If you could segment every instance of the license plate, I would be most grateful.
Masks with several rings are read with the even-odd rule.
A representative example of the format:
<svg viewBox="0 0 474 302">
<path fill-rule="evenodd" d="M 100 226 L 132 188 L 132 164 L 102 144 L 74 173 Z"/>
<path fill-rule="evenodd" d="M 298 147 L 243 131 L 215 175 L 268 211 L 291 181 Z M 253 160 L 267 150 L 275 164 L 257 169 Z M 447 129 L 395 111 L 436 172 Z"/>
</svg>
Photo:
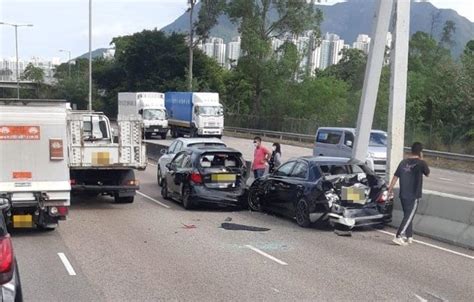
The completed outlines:
<svg viewBox="0 0 474 302">
<path fill-rule="evenodd" d="M 156 132 L 159 132 L 159 129 L 155 129 L 152 131 Z"/>
<path fill-rule="evenodd" d="M 32 215 L 13 215 L 13 227 L 16 228 L 32 228 L 33 226 L 33 224 Z"/>
<path fill-rule="evenodd" d="M 214 182 L 235 182 L 236 180 L 236 175 L 234 174 L 214 174 L 211 176 L 211 180 Z"/>
</svg>

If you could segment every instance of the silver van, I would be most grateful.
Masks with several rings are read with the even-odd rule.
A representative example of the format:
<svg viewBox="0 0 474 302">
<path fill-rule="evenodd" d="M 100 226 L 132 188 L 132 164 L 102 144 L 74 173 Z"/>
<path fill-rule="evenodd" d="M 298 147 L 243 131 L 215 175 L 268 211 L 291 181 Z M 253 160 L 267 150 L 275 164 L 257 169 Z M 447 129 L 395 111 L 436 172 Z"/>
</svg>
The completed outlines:
<svg viewBox="0 0 474 302">
<path fill-rule="evenodd" d="M 322 156 L 341 157 L 352 158 L 352 150 L 355 139 L 355 128 L 326 127 L 322 127 L 317 129 L 313 154 L 315 156 Z M 379 175 L 385 175 L 386 171 L 387 151 L 387 133 L 380 130 L 372 130 L 371 132 L 366 163 L 367 165 Z"/>
</svg>

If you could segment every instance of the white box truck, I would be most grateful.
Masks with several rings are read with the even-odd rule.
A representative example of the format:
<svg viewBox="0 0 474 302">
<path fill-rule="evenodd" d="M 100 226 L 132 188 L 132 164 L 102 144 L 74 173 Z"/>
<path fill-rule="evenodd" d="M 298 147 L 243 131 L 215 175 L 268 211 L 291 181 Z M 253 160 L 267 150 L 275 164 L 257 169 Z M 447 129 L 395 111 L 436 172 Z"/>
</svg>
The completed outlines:
<svg viewBox="0 0 474 302">
<path fill-rule="evenodd" d="M 59 220 L 65 220 L 68 214 L 68 209 L 70 205 L 70 184 L 66 144 L 67 140 L 66 126 L 67 122 L 67 101 L 23 100 L 16 100 L 0 99 L 0 202 L 7 224 L 14 228 L 23 228 L 36 226 L 41 229 L 51 230 L 57 226 Z"/>
<path fill-rule="evenodd" d="M 141 136 L 142 118 L 136 114 L 126 115 L 119 115 L 117 120 L 118 130 L 118 141 L 114 142 L 109 119 L 102 112 L 86 111 L 75 111 L 71 110 L 68 114 L 68 143 L 69 163 L 72 192 L 84 192 L 91 196 L 100 194 L 113 196 L 116 203 L 132 203 L 139 186 L 138 181 L 135 177 L 134 170 L 145 170 L 147 163 L 146 148 Z"/>
<path fill-rule="evenodd" d="M 172 138 L 181 137 L 188 133 L 190 137 L 207 136 L 222 137 L 224 128 L 224 120 L 223 107 L 220 103 L 218 93 L 200 92 L 167 92 L 165 95 L 165 102 L 169 117 L 169 122 Z"/>
<path fill-rule="evenodd" d="M 143 119 L 143 131 L 144 137 L 148 139 L 155 135 L 159 136 L 163 139 L 165 139 L 168 131 L 168 123 L 165 104 L 164 94 L 155 92 L 122 92 L 118 94 L 118 114 L 123 116 L 126 115 L 140 115 Z"/>
</svg>

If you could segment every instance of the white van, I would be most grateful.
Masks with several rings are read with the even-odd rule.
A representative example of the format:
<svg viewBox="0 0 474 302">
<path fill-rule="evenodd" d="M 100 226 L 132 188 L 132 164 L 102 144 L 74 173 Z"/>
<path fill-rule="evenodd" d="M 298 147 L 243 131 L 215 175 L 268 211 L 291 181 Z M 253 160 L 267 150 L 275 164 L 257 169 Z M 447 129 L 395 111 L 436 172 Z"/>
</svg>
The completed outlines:
<svg viewBox="0 0 474 302">
<path fill-rule="evenodd" d="M 315 156 L 322 156 L 341 157 L 352 158 L 352 150 L 355 139 L 355 128 L 349 128 L 327 127 L 323 127 L 317 129 L 313 154 Z M 379 175 L 385 175 L 386 171 L 387 151 L 387 133 L 380 130 L 372 130 L 371 132 L 366 163 L 371 168 Z"/>
</svg>

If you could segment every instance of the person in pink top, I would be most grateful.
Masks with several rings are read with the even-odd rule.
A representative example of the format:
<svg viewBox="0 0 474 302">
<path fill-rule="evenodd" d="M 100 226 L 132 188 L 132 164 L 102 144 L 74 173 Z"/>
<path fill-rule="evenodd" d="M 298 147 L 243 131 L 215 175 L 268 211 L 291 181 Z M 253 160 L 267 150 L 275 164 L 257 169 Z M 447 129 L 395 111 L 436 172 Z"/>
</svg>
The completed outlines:
<svg viewBox="0 0 474 302">
<path fill-rule="evenodd" d="M 255 147 L 253 163 L 252 164 L 252 170 L 254 174 L 254 178 L 256 179 L 261 177 L 265 174 L 266 164 L 270 155 L 270 151 L 263 146 L 262 147 L 262 142 L 260 137 L 255 137 L 253 142 Z"/>
</svg>

